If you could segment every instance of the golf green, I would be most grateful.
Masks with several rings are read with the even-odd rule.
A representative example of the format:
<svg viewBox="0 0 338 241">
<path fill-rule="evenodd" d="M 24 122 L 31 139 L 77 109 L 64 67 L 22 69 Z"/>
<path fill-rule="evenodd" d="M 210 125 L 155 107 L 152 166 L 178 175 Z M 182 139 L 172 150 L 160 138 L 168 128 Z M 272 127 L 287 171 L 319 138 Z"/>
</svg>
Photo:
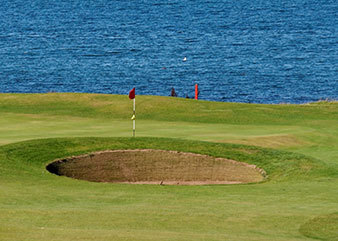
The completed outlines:
<svg viewBox="0 0 338 241">
<path fill-rule="evenodd" d="M 136 127 L 136 138 L 131 138 L 131 123 L 132 105 L 127 96 L 52 93 L 48 94 L 0 94 L 0 101 L 0 240 L 176 240 L 337 240 L 338 184 L 338 102 L 320 102 L 301 105 L 263 105 L 207 102 L 165 97 L 137 96 Z M 132 150 L 147 149 L 190 153 L 228 159 L 256 166 L 266 171 L 265 181 L 246 184 L 202 185 L 141 185 L 91 182 L 52 174 L 46 170 L 46 166 L 56 160 L 107 150 Z"/>
</svg>

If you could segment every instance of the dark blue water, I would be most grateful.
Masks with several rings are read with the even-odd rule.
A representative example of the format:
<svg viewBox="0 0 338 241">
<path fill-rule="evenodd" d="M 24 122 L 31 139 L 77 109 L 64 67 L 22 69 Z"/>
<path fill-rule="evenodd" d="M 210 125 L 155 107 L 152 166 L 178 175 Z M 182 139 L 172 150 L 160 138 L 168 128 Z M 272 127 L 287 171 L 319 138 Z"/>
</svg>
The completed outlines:
<svg viewBox="0 0 338 241">
<path fill-rule="evenodd" d="M 152 0 L 94 0 L 61 0 L 57 1 L 37 0 L 33 1 L 15 0 L 8 1 L 0 0 L 0 92 L 38 93 L 43 92 L 78 92 L 127 94 L 132 87 L 136 87 L 136 94 L 169 96 L 172 86 L 180 97 L 193 96 L 195 83 L 200 84 L 200 99 L 231 102 L 280 103 L 300 103 L 325 99 L 338 99 L 338 0 L 207 0 L 179 0 L 160 1 Z"/>
</svg>

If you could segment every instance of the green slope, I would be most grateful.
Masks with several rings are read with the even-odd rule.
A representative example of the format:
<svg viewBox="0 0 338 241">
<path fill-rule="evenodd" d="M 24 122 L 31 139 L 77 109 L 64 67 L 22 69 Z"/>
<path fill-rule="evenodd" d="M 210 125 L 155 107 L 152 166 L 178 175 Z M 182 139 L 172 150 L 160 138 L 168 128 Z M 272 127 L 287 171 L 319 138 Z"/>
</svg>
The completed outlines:
<svg viewBox="0 0 338 241">
<path fill-rule="evenodd" d="M 125 96 L 86 94 L 68 94 L 51 93 L 47 94 L 0 94 L 0 208 L 0 240 L 204 240 L 310 240 L 315 239 L 332 240 L 335 236 L 337 226 L 338 198 L 338 102 L 321 102 L 302 105 L 265 105 L 207 102 L 165 97 L 137 96 L 137 139 L 123 138 L 131 135 L 132 102 Z M 269 178 L 267 182 L 257 184 L 239 185 L 190 186 L 122 185 L 86 182 L 53 175 L 45 171 L 45 165 L 54 159 L 99 150 L 117 148 L 144 148 L 173 149 L 230 158 L 255 164 L 267 171 Z M 235 143 L 260 146 L 256 147 L 229 143 Z M 146 137 L 166 137 L 160 139 Z"/>
</svg>

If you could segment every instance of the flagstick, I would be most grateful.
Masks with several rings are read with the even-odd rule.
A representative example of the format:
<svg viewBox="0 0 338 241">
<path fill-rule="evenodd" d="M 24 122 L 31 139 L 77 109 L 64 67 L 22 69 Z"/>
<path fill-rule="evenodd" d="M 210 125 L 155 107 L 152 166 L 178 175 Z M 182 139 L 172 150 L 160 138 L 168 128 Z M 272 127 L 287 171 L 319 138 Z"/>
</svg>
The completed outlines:
<svg viewBox="0 0 338 241">
<path fill-rule="evenodd" d="M 136 127 L 135 118 L 133 120 L 133 137 L 135 137 L 135 131 Z M 137 98 L 134 98 L 133 101 L 133 114 L 135 117 L 135 99 Z"/>
</svg>

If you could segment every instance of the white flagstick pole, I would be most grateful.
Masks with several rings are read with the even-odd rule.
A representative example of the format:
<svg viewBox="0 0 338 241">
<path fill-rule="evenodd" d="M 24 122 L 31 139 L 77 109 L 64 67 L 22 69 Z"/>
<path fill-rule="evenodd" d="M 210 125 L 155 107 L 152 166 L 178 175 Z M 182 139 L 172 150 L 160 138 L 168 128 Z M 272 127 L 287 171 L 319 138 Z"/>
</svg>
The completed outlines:
<svg viewBox="0 0 338 241">
<path fill-rule="evenodd" d="M 133 121 L 133 137 L 135 137 L 135 131 L 136 127 L 135 118 L 135 102 L 136 96 L 133 100 L 133 118 L 134 116 Z"/>
</svg>

